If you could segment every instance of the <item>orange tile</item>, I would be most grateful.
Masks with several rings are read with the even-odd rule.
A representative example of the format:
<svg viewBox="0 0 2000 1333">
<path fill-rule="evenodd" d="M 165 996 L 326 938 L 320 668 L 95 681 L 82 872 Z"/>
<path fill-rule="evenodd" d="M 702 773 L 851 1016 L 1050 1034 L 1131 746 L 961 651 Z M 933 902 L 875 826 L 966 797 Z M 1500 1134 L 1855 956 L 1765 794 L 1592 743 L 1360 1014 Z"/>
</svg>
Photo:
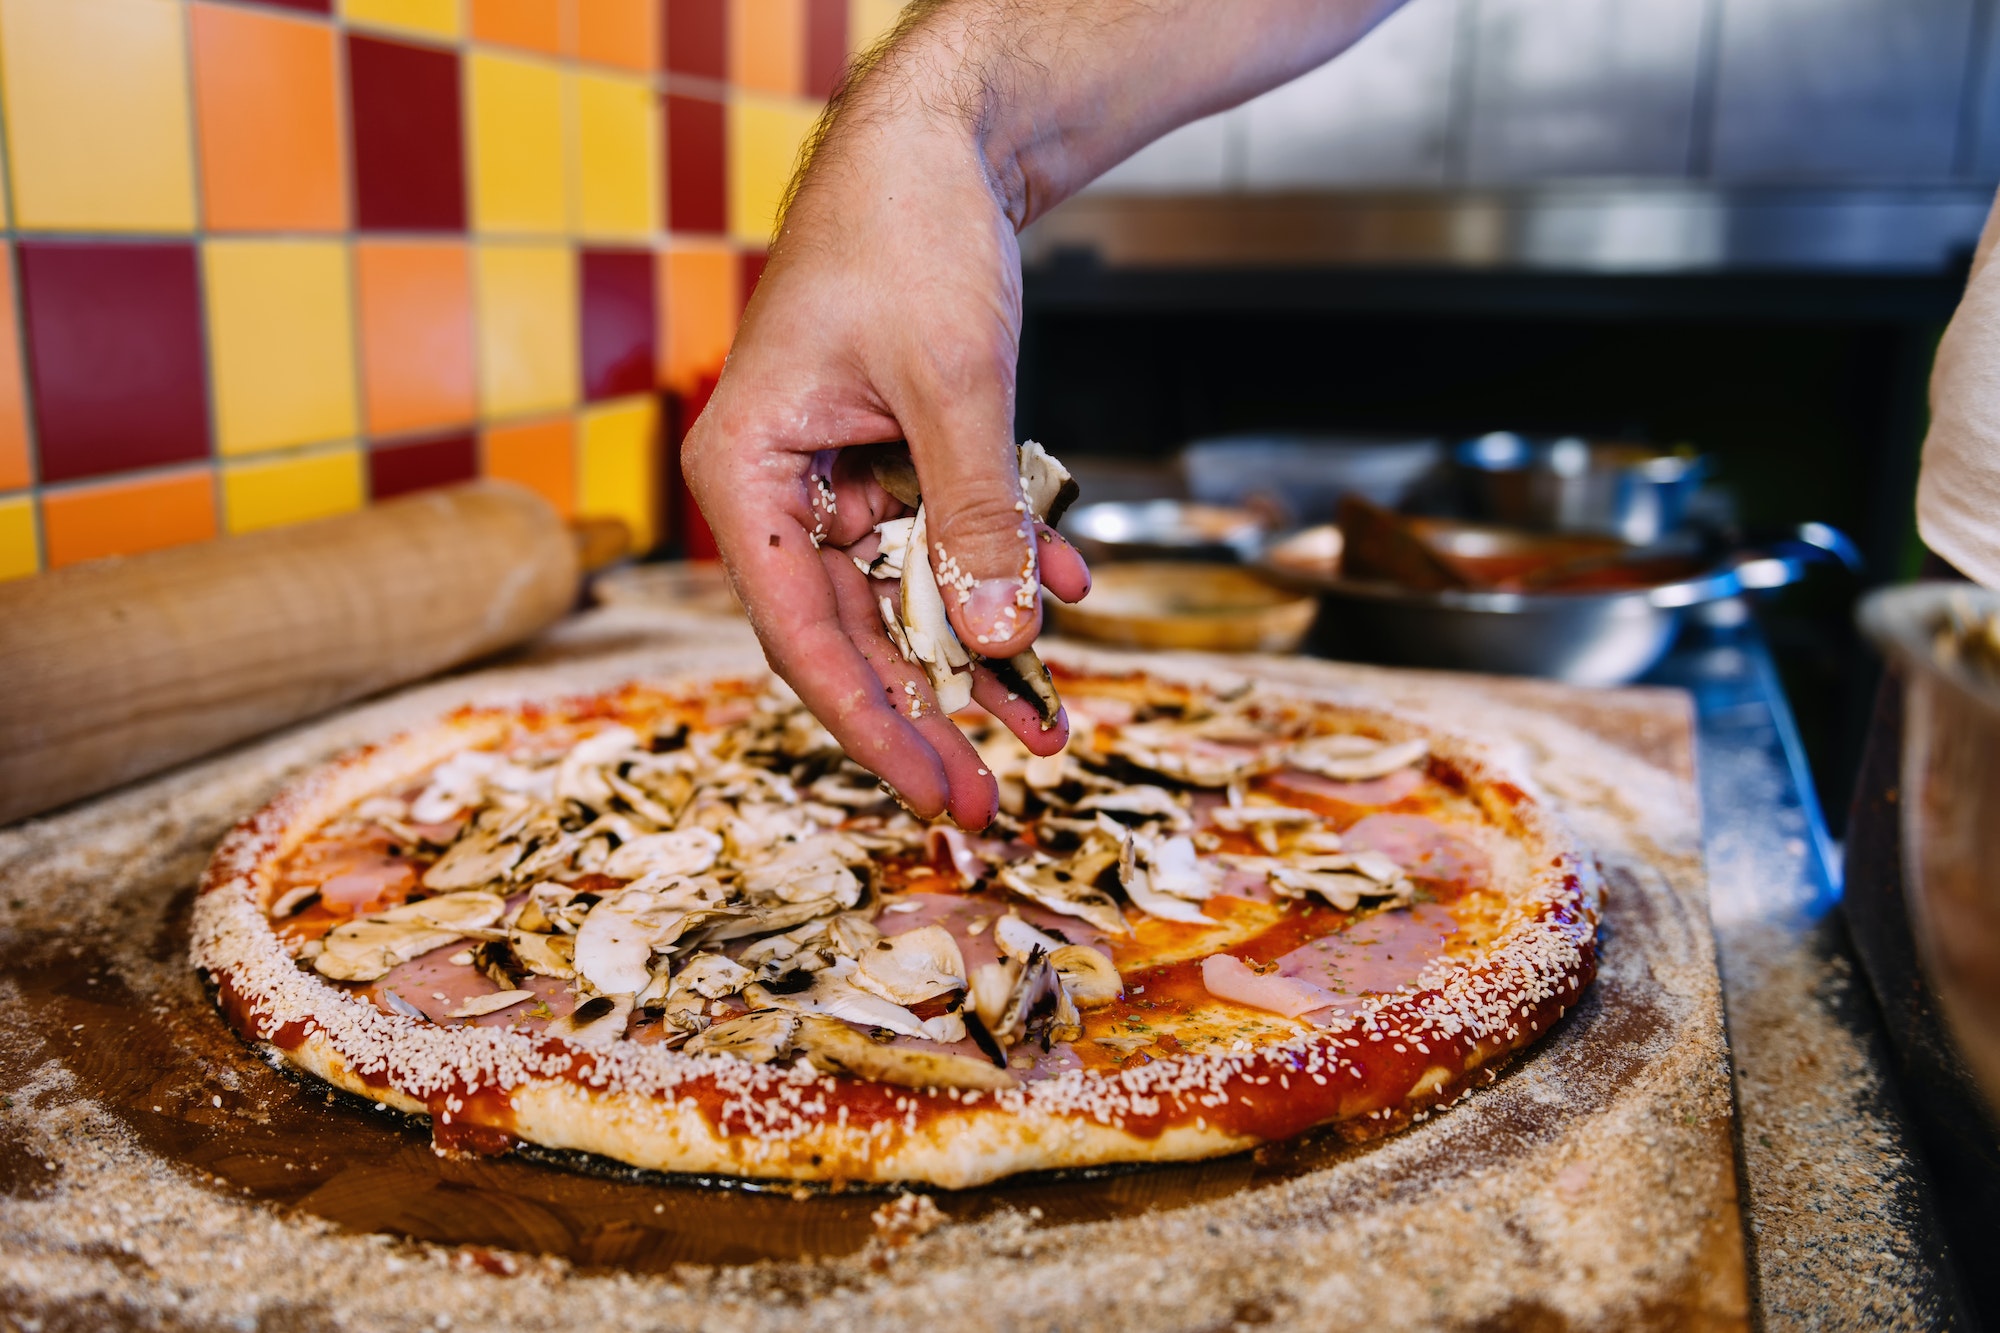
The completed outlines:
<svg viewBox="0 0 2000 1333">
<path fill-rule="evenodd" d="M 662 322 L 658 338 L 660 383 L 680 394 L 692 393 L 703 377 L 717 375 L 731 344 L 739 316 L 738 278 L 739 266 L 735 251 L 725 246 L 673 246 L 661 254 L 656 270 L 660 291 L 655 305 Z"/>
<path fill-rule="evenodd" d="M 32 478 L 25 416 L 20 344 L 15 318 L 16 307 L 11 246 L 0 242 L 0 490 L 18 489 L 29 485 Z"/>
<path fill-rule="evenodd" d="M 566 415 L 537 421 L 491 426 L 484 430 L 482 475 L 519 483 L 542 495 L 566 518 L 575 511 L 576 473 L 573 421 Z"/>
<path fill-rule="evenodd" d="M 730 82 L 737 88 L 783 95 L 798 95 L 804 92 L 806 23 L 803 0 L 729 0 L 729 54 Z"/>
<path fill-rule="evenodd" d="M 562 0 L 471 0 L 471 33 L 476 40 L 501 44 L 557 55 L 563 52 Z"/>
<path fill-rule="evenodd" d="M 51 569 L 113 555 L 128 555 L 211 539 L 217 534 L 214 480 L 208 467 L 193 471 L 45 493 L 42 506 L 47 556 Z"/>
<path fill-rule="evenodd" d="M 385 435 L 464 423 L 476 416 L 476 384 L 470 267 L 465 246 L 455 243 L 360 242 L 356 248 L 366 420 L 370 434 Z"/>
<path fill-rule="evenodd" d="M 340 230 L 347 224 L 334 34 L 325 24 L 200 2 L 190 7 L 203 208 L 207 226 L 220 230 Z"/>
<path fill-rule="evenodd" d="M 577 55 L 581 59 L 649 73 L 653 70 L 661 46 L 659 0 L 571 0 L 576 8 Z"/>
</svg>

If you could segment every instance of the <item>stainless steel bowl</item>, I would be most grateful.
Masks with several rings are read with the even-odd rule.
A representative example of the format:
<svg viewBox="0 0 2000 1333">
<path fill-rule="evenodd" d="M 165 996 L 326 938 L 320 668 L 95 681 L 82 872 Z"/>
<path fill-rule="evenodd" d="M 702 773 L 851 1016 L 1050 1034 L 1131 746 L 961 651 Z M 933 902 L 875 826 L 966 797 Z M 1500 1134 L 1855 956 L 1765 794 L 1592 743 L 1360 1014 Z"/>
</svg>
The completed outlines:
<svg viewBox="0 0 2000 1333">
<path fill-rule="evenodd" d="M 1109 501 L 1076 506 L 1062 517 L 1059 530 L 1090 561 L 1179 559 L 1242 562 L 1253 558 L 1265 540 L 1268 528 L 1256 513 L 1246 509 L 1179 500 L 1163 499 L 1142 501 Z"/>
<path fill-rule="evenodd" d="M 1798 580 L 1810 565 L 1829 561 L 1852 562 L 1853 545 L 1834 529 L 1808 523 L 1795 538 L 1763 551 L 1739 554 L 1692 575 L 1643 587 L 1600 592 L 1413 591 L 1391 583 L 1341 577 L 1339 531 L 1330 527 L 1312 528 L 1270 544 L 1258 559 L 1259 567 L 1276 580 L 1318 593 L 1321 610 L 1309 644 L 1321 655 L 1421 666 L 1545 677 L 1583 685 L 1621 685 L 1645 673 L 1669 648 L 1685 617 L 1696 610 L 1719 607 L 1748 592 L 1777 588 Z M 1531 541 L 1529 535 L 1467 528 L 1458 539 L 1473 544 L 1465 554 L 1490 557 L 1505 540 Z"/>
<path fill-rule="evenodd" d="M 1585 441 L 1576 437 L 1536 441 L 1510 432 L 1497 432 L 1461 443 L 1453 452 L 1454 471 L 1469 516 L 1509 526 L 1541 531 L 1607 534 L 1636 545 L 1651 545 L 1682 529 L 1690 500 L 1706 474 L 1708 464 L 1699 456 L 1661 452 L 1642 445 Z"/>
<path fill-rule="evenodd" d="M 1859 612 L 1863 628 L 1888 656 L 1906 691 L 1899 803 L 1905 889 L 1912 929 L 1929 983 L 1968 1067 L 1992 1108 L 2000 1112 L 2000 678 L 1940 650 L 1940 639 L 1955 617 L 2000 615 L 2000 594 L 1964 584 L 1922 584 L 1876 592 Z"/>
</svg>

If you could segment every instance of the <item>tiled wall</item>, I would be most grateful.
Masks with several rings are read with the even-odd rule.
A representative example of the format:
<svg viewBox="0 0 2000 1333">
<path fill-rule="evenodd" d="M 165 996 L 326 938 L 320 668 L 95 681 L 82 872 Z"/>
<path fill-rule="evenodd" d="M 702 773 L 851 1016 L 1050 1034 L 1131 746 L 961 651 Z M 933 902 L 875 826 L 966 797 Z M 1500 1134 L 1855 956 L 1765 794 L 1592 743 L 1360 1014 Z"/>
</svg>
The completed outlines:
<svg viewBox="0 0 2000 1333">
<path fill-rule="evenodd" d="M 523 481 L 568 513 L 619 515 L 650 545 L 662 538 L 662 443 L 676 403 L 720 367 L 799 143 L 849 54 L 893 20 L 897 0 L 0 0 L 0 104 L 6 161 L 0 317 L 0 578 L 337 513 L 385 497 L 483 474 Z"/>
<path fill-rule="evenodd" d="M 1412 0 L 1347 55 L 1278 90 L 1166 137 L 1115 169 L 1092 188 L 1101 193 L 1275 192 L 1531 186 L 1553 181 L 1690 182 L 1727 187 L 1865 187 L 1890 190 L 1991 189 L 2000 181 L 2000 0 Z"/>
</svg>

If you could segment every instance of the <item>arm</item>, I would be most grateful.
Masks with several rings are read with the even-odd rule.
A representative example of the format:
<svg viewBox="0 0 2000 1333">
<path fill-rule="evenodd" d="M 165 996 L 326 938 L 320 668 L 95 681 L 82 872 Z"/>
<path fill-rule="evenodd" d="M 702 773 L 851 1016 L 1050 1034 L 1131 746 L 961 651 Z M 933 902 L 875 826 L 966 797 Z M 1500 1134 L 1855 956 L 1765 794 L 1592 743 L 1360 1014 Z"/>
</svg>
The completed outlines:
<svg viewBox="0 0 2000 1333">
<path fill-rule="evenodd" d="M 1088 570 L 1061 538 L 1024 520 L 1014 462 L 1014 378 L 1020 320 L 1018 230 L 1136 148 L 1175 127 L 1283 82 L 1337 54 L 1396 5 L 1388 0 L 918 0 L 886 41 L 857 64 L 820 125 L 718 388 L 687 440 L 686 473 L 770 661 L 855 759 L 891 783 L 917 812 L 982 827 L 995 812 L 996 785 L 948 718 L 936 714 L 924 678 L 889 646 L 868 582 L 840 550 L 899 512 L 852 446 L 906 439 L 926 498 L 934 552 L 972 577 L 970 587 L 945 599 L 960 639 L 989 658 L 1019 652 L 1039 632 L 1037 581 L 1064 601 L 1088 591 Z M 1066 721 L 1044 732 L 1028 706 L 982 675 L 974 694 L 1039 754 L 1066 743 Z"/>
</svg>

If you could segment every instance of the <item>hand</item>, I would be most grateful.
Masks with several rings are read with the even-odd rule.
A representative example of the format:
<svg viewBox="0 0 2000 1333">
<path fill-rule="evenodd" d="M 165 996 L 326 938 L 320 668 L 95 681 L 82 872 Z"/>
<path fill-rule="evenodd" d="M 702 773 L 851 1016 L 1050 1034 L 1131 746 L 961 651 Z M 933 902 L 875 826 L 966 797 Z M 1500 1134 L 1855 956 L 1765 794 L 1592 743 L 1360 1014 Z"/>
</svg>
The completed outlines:
<svg viewBox="0 0 2000 1333">
<path fill-rule="evenodd" d="M 1021 504 L 1012 427 L 1021 302 L 1017 230 L 1116 161 L 1170 128 L 1244 100 L 1330 58 L 1393 8 L 1399 0 L 1091 0 L 910 0 L 893 36 L 862 60 L 841 91 L 798 184 L 717 389 L 686 441 L 684 470 L 770 662 L 857 761 L 888 781 L 917 812 L 983 827 L 997 807 L 997 785 L 952 723 L 939 714 L 923 673 L 891 648 L 875 603 L 880 594 L 840 550 L 901 510 L 859 464 L 855 446 L 906 440 L 919 477 L 940 582 L 965 589 L 946 606 L 964 645 L 985 657 L 1007 656 L 1028 646 L 1040 626 L 1037 586 L 1072 602 L 1089 590 L 1088 570 L 1066 542 L 1028 521 Z M 1055 753 L 1067 740 L 1066 718 L 1044 732 L 1029 706 L 983 676 L 973 694 L 1038 754 Z"/>
<path fill-rule="evenodd" d="M 684 469 L 769 661 L 856 761 L 890 783 L 916 813 L 983 828 L 997 807 L 997 785 L 957 727 L 939 711 L 925 674 L 890 645 L 877 602 L 891 586 L 866 578 L 842 549 L 868 539 L 875 524 L 906 511 L 874 481 L 864 445 L 906 440 L 922 489 L 935 563 L 975 580 L 964 594 L 946 586 L 945 604 L 961 640 L 978 655 L 1004 658 L 1030 645 L 1041 626 L 1037 586 L 1069 602 L 1088 592 L 1089 571 L 1064 539 L 1026 516 L 1019 487 L 1013 431 L 1014 379 L 1020 320 L 1020 267 L 1015 235 L 967 134 L 917 119 L 868 124 L 874 141 L 823 149 L 790 210 L 710 404 L 687 438 Z M 1037 754 L 1055 754 L 1067 741 L 1067 718 L 1044 730 L 1031 705 L 978 670 L 973 695 Z"/>
</svg>

